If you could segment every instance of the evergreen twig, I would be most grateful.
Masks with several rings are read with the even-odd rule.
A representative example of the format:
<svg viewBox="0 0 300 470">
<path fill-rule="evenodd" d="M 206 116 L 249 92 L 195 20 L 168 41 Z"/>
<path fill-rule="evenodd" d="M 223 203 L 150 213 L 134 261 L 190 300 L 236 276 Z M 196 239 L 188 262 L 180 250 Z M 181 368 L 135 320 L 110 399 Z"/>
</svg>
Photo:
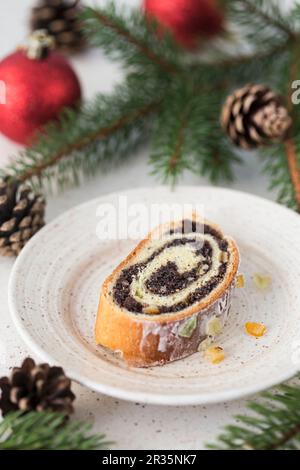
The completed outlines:
<svg viewBox="0 0 300 470">
<path fill-rule="evenodd" d="M 285 144 L 285 148 L 287 159 L 288 166 L 293 187 L 294 191 L 294 196 L 298 212 L 300 212 L 300 154 L 297 153 L 297 149 L 295 141 L 295 137 L 293 136 L 286 140 Z M 290 67 L 290 75 L 288 95 L 288 109 L 295 119 L 293 119 L 295 128 L 297 128 L 297 124 L 299 119 L 294 110 L 294 106 L 292 100 L 293 87 L 292 86 L 293 82 L 297 79 L 298 71 L 300 70 L 298 52 L 297 55 L 293 54 L 292 57 L 292 63 Z"/>
<path fill-rule="evenodd" d="M 178 161 L 179 161 L 182 154 L 182 150 L 184 145 L 185 135 L 186 121 L 187 123 L 186 115 L 185 117 L 184 113 L 180 120 L 179 125 L 178 131 L 177 140 L 175 140 L 174 152 L 170 155 L 169 162 L 168 166 L 171 174 L 174 174 L 178 166 Z"/>
<path fill-rule="evenodd" d="M 114 15 L 99 9 L 95 10 L 91 8 L 86 8 L 82 17 L 86 24 L 86 32 L 88 32 L 91 37 L 96 36 L 97 38 L 98 26 L 110 29 L 113 33 L 122 38 L 129 44 L 134 46 L 142 55 L 146 57 L 152 62 L 170 74 L 178 73 L 178 67 L 173 63 L 167 61 L 164 57 L 157 54 L 155 50 L 150 47 L 146 40 L 136 37 L 129 28 Z M 112 3 L 112 13 L 116 12 Z M 99 23 L 99 26 L 95 25 L 95 21 Z"/>
<path fill-rule="evenodd" d="M 66 421 L 65 417 L 62 413 L 44 412 L 30 412 L 24 415 L 20 411 L 8 413 L 0 423 L 0 450 L 84 450 L 105 449 L 110 443 L 105 440 L 105 436 L 100 434 L 91 434 L 91 425 L 80 421 Z"/>
<path fill-rule="evenodd" d="M 155 173 L 174 181 L 183 171 L 188 170 L 209 176 L 212 181 L 233 176 L 233 165 L 238 159 L 219 126 L 219 114 L 224 100 L 233 88 L 251 82 L 267 83 L 279 91 L 286 93 L 288 65 L 293 61 L 294 52 L 298 58 L 300 43 L 300 5 L 296 4 L 292 13 L 282 14 L 277 6 L 266 0 L 228 0 L 227 11 L 234 29 L 243 26 L 243 36 L 247 40 L 250 53 L 246 53 L 243 47 L 234 56 L 223 50 L 212 49 L 210 59 L 201 61 L 197 64 L 189 62 L 182 50 L 166 34 L 162 37 L 156 34 L 157 25 L 150 23 L 140 11 L 127 11 L 118 8 L 111 2 L 105 7 L 96 9 L 86 8 L 83 13 L 86 34 L 91 43 L 101 47 L 108 56 L 121 62 L 127 74 L 124 85 L 117 87 L 111 96 L 100 95 L 80 110 L 63 112 L 59 125 L 51 123 L 32 147 L 21 152 L 5 172 L 24 180 L 28 179 L 41 185 L 50 181 L 62 186 L 80 181 L 82 175 L 92 175 L 97 168 L 104 168 L 108 163 L 129 155 L 149 134 L 152 142 L 151 159 Z M 278 190 L 278 199 L 290 207 L 299 208 L 299 178 L 300 140 L 297 130 L 300 126 L 296 123 L 293 144 L 289 141 L 282 145 L 277 145 L 263 152 L 266 156 L 265 167 L 271 176 L 272 186 Z M 292 112 L 296 122 L 298 113 Z"/>
<path fill-rule="evenodd" d="M 269 2 L 268 6 L 271 10 L 272 14 L 270 14 L 264 9 L 261 7 L 265 6 L 266 2 L 257 2 L 249 0 L 237 0 L 245 6 L 245 10 L 252 16 L 257 16 L 261 18 L 263 22 L 269 25 L 273 25 L 275 28 L 284 33 L 292 40 L 294 40 L 296 36 L 294 31 L 290 28 L 288 24 L 281 19 L 281 15 L 280 11 L 276 5 Z"/>
<path fill-rule="evenodd" d="M 121 129 L 131 124 L 138 119 L 141 119 L 154 111 L 157 107 L 157 103 L 153 102 L 133 112 L 115 119 L 116 121 L 105 127 L 100 128 L 88 135 L 83 137 L 77 141 L 75 141 L 58 150 L 57 152 L 52 154 L 48 160 L 37 161 L 35 165 L 22 172 L 19 177 L 20 181 L 24 181 L 35 177 L 40 177 L 45 169 L 55 165 L 66 156 L 74 152 L 79 151 L 96 141 L 102 140 L 107 138 Z"/>
<path fill-rule="evenodd" d="M 288 77 L 283 82 L 283 91 L 287 96 L 287 101 L 288 109 L 293 119 L 293 128 L 290 134 L 283 144 L 264 151 L 265 156 L 269 157 L 266 162 L 265 169 L 271 176 L 271 188 L 277 188 L 279 191 L 278 196 L 278 200 L 294 210 L 300 212 L 300 146 L 298 142 L 299 118 L 297 111 L 292 101 L 292 97 L 293 89 L 292 84 L 297 78 L 299 67 L 299 59 L 298 54 L 292 53 L 289 62 L 289 68 L 290 72 Z"/>
<path fill-rule="evenodd" d="M 272 391 L 264 393 L 259 401 L 248 403 L 249 414 L 236 416 L 237 422 L 242 424 L 226 426 L 223 434 L 219 436 L 217 444 L 211 444 L 207 447 L 214 449 L 253 450 L 300 450 L 300 411 L 299 407 L 300 399 L 300 387 L 297 382 L 295 385 L 280 385 Z"/>
<path fill-rule="evenodd" d="M 149 116 L 156 110 L 159 105 L 160 96 L 149 87 L 146 94 L 141 90 L 136 89 L 136 76 L 132 75 L 128 79 L 126 84 L 118 88 L 114 95 L 110 96 L 99 95 L 92 104 L 86 104 L 79 112 L 69 109 L 63 112 L 59 122 L 49 124 L 46 128 L 46 134 L 41 134 L 37 142 L 31 147 L 24 150 L 3 172 L 23 181 L 29 180 L 36 185 L 55 182 L 62 186 L 78 183 L 83 175 L 91 175 L 100 167 L 132 152 L 142 139 L 146 139 Z"/>
</svg>

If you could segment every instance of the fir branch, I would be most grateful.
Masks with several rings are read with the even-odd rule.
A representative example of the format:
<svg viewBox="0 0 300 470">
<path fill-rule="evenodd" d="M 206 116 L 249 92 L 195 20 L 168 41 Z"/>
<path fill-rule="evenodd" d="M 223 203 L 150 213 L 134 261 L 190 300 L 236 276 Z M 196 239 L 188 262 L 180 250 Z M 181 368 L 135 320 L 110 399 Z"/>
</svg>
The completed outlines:
<svg viewBox="0 0 300 470">
<path fill-rule="evenodd" d="M 105 439 L 104 435 L 90 433 L 91 425 L 80 421 L 66 421 L 64 414 L 49 412 L 30 412 L 24 415 L 19 411 L 6 414 L 0 425 L 0 450 L 84 450 L 105 449 L 109 444 Z"/>
<path fill-rule="evenodd" d="M 109 125 L 105 127 L 100 128 L 86 136 L 63 147 L 53 154 L 45 160 L 36 161 L 35 165 L 31 167 L 27 167 L 26 170 L 21 173 L 18 179 L 21 181 L 25 181 L 34 177 L 41 177 L 44 170 L 55 165 L 67 155 L 71 154 L 71 153 L 80 151 L 96 141 L 108 138 L 109 137 L 138 119 L 141 119 L 152 112 L 156 107 L 158 103 L 150 103 L 150 104 L 139 109 L 138 109 L 130 114 L 121 116 Z"/>
<path fill-rule="evenodd" d="M 300 4 L 299 0 L 294 2 L 293 3 L 292 8 L 291 8 L 289 16 L 290 20 L 294 25 L 294 29 L 297 31 L 299 31 L 300 9 Z"/>
<path fill-rule="evenodd" d="M 246 52 L 235 51 L 228 53 L 218 51 L 214 58 L 209 64 L 205 64 L 206 67 L 211 69 L 211 73 L 212 77 L 209 82 L 214 89 L 225 88 L 228 94 L 237 87 L 243 86 L 248 83 L 261 83 L 277 90 L 282 94 L 286 94 L 286 72 L 290 66 L 291 58 L 292 44 L 288 41 L 283 41 L 272 47 L 264 45 L 260 49 L 255 48 L 253 52 Z M 189 75 L 203 74 L 204 64 L 197 64 Z"/>
<path fill-rule="evenodd" d="M 219 126 L 219 112 L 226 96 L 234 87 L 249 81 L 259 81 L 273 83 L 279 91 L 286 88 L 286 70 L 291 58 L 293 49 L 298 50 L 299 32 L 290 14 L 282 16 L 279 9 L 264 0 L 232 0 L 228 2 L 229 15 L 235 26 L 243 26 L 252 53 L 233 56 L 221 51 L 217 61 L 203 62 L 195 66 L 187 63 L 185 56 L 169 37 L 158 37 L 155 31 L 157 25 L 149 24 L 140 10 L 128 12 L 115 7 L 113 3 L 103 8 L 95 9 L 87 8 L 83 13 L 86 33 L 91 42 L 101 47 L 110 58 L 120 60 L 127 71 L 125 83 L 110 96 L 98 95 L 92 103 L 86 105 L 79 111 L 69 110 L 63 113 L 59 124 L 51 123 L 32 147 L 21 152 L 15 161 L 9 165 L 7 172 L 15 177 L 41 185 L 49 181 L 56 181 L 60 186 L 80 182 L 82 175 L 93 175 L 96 169 L 106 167 L 108 163 L 126 157 L 145 139 L 152 128 L 152 116 L 158 115 L 152 135 L 153 146 L 151 160 L 155 172 L 173 180 L 187 169 L 208 176 L 214 181 L 221 177 L 232 178 L 233 166 L 238 159 Z M 296 156 L 300 155 L 300 140 L 295 132 L 294 147 L 288 143 L 284 147 L 289 150 L 287 159 L 282 145 L 265 152 L 276 157 L 266 159 L 266 166 L 272 178 L 272 184 L 279 189 L 279 199 L 292 207 L 296 207 L 295 198 L 299 198 L 298 177 Z M 299 14 L 299 5 L 295 11 Z"/>
<path fill-rule="evenodd" d="M 261 0 L 237 0 L 237 3 L 241 3 L 244 7 L 246 12 L 261 19 L 263 23 L 267 25 L 271 25 L 278 30 L 283 32 L 288 37 L 292 40 L 294 40 L 296 36 L 294 31 L 291 28 L 287 21 L 283 20 L 280 10 L 277 5 L 269 1 Z"/>
<path fill-rule="evenodd" d="M 299 407 L 300 399 L 300 387 L 298 383 L 295 385 L 282 385 L 270 392 L 262 394 L 262 399 L 258 402 L 250 402 L 247 408 L 251 411 L 251 415 L 239 415 L 235 418 L 242 425 L 231 425 L 225 427 L 225 432 L 218 437 L 218 444 L 208 446 L 209 448 L 218 449 L 249 450 L 283 450 L 300 449 L 300 411 Z"/>
<path fill-rule="evenodd" d="M 288 445 L 292 440 L 297 439 L 300 435 L 300 423 L 298 424 L 297 424 L 293 427 L 287 432 L 283 434 L 281 438 L 274 442 L 265 449 L 266 450 L 276 450 L 281 449 Z"/>
<path fill-rule="evenodd" d="M 22 181 L 28 180 L 38 187 L 44 183 L 57 181 L 60 187 L 79 182 L 82 175 L 91 175 L 100 167 L 105 167 L 105 163 L 129 154 L 146 135 L 148 118 L 158 107 L 160 99 L 151 87 L 141 88 L 140 79 L 137 75 L 133 75 L 128 78 L 126 85 L 120 86 L 112 96 L 99 95 L 92 104 L 85 105 L 80 112 L 69 109 L 63 112 L 59 123 L 52 123 L 47 126 L 45 132 L 32 147 L 26 149 L 4 170 L 4 174 L 17 178 Z"/>
<path fill-rule="evenodd" d="M 290 176 L 294 191 L 294 196 L 295 198 L 297 211 L 300 212 L 300 148 L 296 144 L 298 131 L 300 123 L 298 113 L 296 113 L 294 107 L 292 98 L 293 90 L 292 83 L 297 79 L 298 71 L 300 70 L 299 63 L 300 58 L 297 50 L 293 53 L 290 68 L 290 79 L 288 85 L 288 108 L 293 118 L 294 136 L 292 136 L 284 142 L 287 159 Z"/>
<path fill-rule="evenodd" d="M 193 158 L 193 163 L 192 167 L 195 172 L 199 174 L 208 176 L 211 181 L 217 183 L 221 178 L 229 181 L 233 181 L 233 165 L 241 162 L 240 158 L 235 154 L 235 150 L 232 146 L 221 128 L 219 120 L 219 113 L 225 98 L 226 88 L 218 87 L 213 88 L 215 89 L 210 94 L 209 102 L 204 95 L 199 94 L 193 105 L 193 111 L 191 117 L 191 131 L 189 139 L 189 150 Z"/>
<path fill-rule="evenodd" d="M 271 180 L 269 187 L 270 190 L 277 189 L 277 201 L 282 204 L 294 210 L 297 210 L 297 203 L 295 197 L 295 191 L 291 179 L 286 152 L 283 144 L 279 144 L 265 149 L 261 150 L 261 155 L 264 161 L 264 172 L 270 175 Z"/>
<path fill-rule="evenodd" d="M 189 157 L 187 149 L 187 136 L 189 121 L 189 116 L 192 97 L 186 92 L 184 84 L 175 82 L 165 97 L 153 131 L 152 151 L 150 160 L 154 167 L 153 173 L 163 175 L 163 181 L 170 181 L 174 184 L 179 174 L 189 167 Z"/>
<path fill-rule="evenodd" d="M 297 34 L 294 30 L 291 19 L 289 15 L 283 16 L 279 7 L 273 0 L 230 0 L 228 3 L 228 17 L 236 26 L 242 26 L 246 29 L 243 35 L 249 38 L 253 44 L 259 44 L 261 38 L 265 38 L 268 44 L 270 39 L 274 45 L 277 41 L 288 40 L 288 39 L 292 42 L 296 40 Z M 264 47 L 264 43 L 260 43 L 261 47 Z"/>
<path fill-rule="evenodd" d="M 189 170 L 204 175 L 208 175 L 211 180 L 215 182 L 222 178 L 229 180 L 233 179 L 232 167 L 233 163 L 239 162 L 239 158 L 234 154 L 233 150 L 228 144 L 219 123 L 219 112 L 225 91 L 213 73 L 211 68 L 203 69 L 201 74 L 193 76 L 196 83 L 183 81 L 180 77 L 172 82 L 165 96 L 154 130 L 153 150 L 151 156 L 151 162 L 154 166 L 154 174 L 163 174 L 163 180 L 169 180 L 173 183 L 184 170 Z"/>
<path fill-rule="evenodd" d="M 145 60 L 159 67 L 168 74 L 173 74 L 179 72 L 179 64 L 178 59 L 179 51 L 170 37 L 166 36 L 158 39 L 155 34 L 155 25 L 151 23 L 143 16 L 139 12 L 133 11 L 128 15 L 122 10 L 118 11 L 113 3 L 109 3 L 105 8 L 91 9 L 93 8 L 85 8 L 82 17 L 85 27 L 85 32 L 90 42 L 103 48 L 106 53 L 112 58 L 116 57 L 124 62 L 125 61 L 128 66 L 145 64 Z"/>
<path fill-rule="evenodd" d="M 289 66 L 290 72 L 288 79 L 284 80 L 282 86 L 284 92 L 288 94 L 287 99 L 287 103 L 288 109 L 293 119 L 293 128 L 289 136 L 282 145 L 275 147 L 264 152 L 266 156 L 269 154 L 273 161 L 267 161 L 265 168 L 271 175 L 271 188 L 279 188 L 278 201 L 299 212 L 300 212 L 300 140 L 298 136 L 300 127 L 300 120 L 292 101 L 292 95 L 293 91 L 292 84 L 297 77 L 299 68 L 299 62 L 298 51 L 290 56 Z M 275 153 L 274 148 L 278 150 Z"/>
<path fill-rule="evenodd" d="M 174 143 L 174 151 L 170 157 L 169 160 L 168 165 L 167 167 L 169 172 L 172 176 L 173 177 L 175 176 L 179 165 L 180 165 L 180 160 L 182 156 L 183 147 L 184 147 L 185 136 L 186 120 L 185 113 L 184 113 L 179 122 L 177 138 Z"/>
</svg>

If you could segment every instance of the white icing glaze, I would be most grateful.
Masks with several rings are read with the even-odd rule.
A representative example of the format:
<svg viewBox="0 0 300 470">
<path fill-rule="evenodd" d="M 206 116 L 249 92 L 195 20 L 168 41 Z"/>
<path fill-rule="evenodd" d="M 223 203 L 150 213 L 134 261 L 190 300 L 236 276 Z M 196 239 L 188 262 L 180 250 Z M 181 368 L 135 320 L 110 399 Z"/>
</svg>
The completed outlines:
<svg viewBox="0 0 300 470">
<path fill-rule="evenodd" d="M 178 359 L 193 353 L 197 351 L 200 343 L 206 338 L 206 334 L 207 324 L 212 317 L 216 316 L 224 327 L 229 313 L 232 289 L 231 286 L 221 298 L 208 308 L 194 315 L 197 317 L 197 326 L 190 338 L 184 338 L 180 337 L 179 332 L 185 322 L 191 318 L 171 322 L 161 323 L 147 321 L 143 322 L 143 333 L 140 344 L 140 351 L 143 352 L 147 347 L 147 342 L 150 335 L 158 336 L 157 351 L 162 353 L 169 352 L 169 361 Z"/>
</svg>

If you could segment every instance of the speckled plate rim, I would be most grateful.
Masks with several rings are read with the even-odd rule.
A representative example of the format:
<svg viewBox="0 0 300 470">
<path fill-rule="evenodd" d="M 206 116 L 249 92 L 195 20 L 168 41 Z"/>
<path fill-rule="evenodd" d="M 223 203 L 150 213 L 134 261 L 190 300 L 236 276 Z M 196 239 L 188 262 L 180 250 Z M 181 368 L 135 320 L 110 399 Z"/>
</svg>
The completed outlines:
<svg viewBox="0 0 300 470">
<path fill-rule="evenodd" d="M 150 392 L 145 393 L 137 391 L 125 390 L 116 386 L 111 386 L 97 381 L 93 381 L 72 369 L 72 368 L 61 363 L 67 375 L 73 380 L 96 392 L 105 394 L 116 398 L 134 402 L 139 402 L 156 405 L 165 405 L 180 406 L 213 404 L 245 398 L 272 387 L 290 379 L 300 371 L 296 364 L 291 364 L 290 368 L 275 378 L 271 378 L 259 383 L 256 383 L 246 389 L 233 389 L 231 390 L 211 393 L 196 393 L 181 395 L 168 395 Z M 34 354 L 42 360 L 51 364 L 57 364 L 57 360 L 49 353 L 39 346 L 24 325 L 19 315 L 15 299 L 16 286 L 18 282 L 18 269 L 30 254 L 31 249 L 34 245 L 39 243 L 40 238 L 47 230 L 65 218 L 66 214 L 74 213 L 95 202 L 110 197 L 120 196 L 124 194 L 153 191 L 153 187 L 145 187 L 141 188 L 118 191 L 100 196 L 78 205 L 66 211 L 50 222 L 35 235 L 25 246 L 15 262 L 9 279 L 8 288 L 8 299 L 9 309 L 14 323 L 18 332 L 26 344 Z M 249 193 L 220 187 L 203 186 L 203 189 L 216 191 L 222 194 L 227 193 L 242 198 L 250 198 L 258 204 L 263 204 L 270 210 L 274 210 L 278 212 L 287 213 L 294 218 L 295 222 L 300 225 L 299 215 L 289 209 L 274 202 Z M 190 191 L 194 186 L 181 186 L 177 189 Z M 169 189 L 165 186 L 155 186 L 155 190 Z"/>
</svg>

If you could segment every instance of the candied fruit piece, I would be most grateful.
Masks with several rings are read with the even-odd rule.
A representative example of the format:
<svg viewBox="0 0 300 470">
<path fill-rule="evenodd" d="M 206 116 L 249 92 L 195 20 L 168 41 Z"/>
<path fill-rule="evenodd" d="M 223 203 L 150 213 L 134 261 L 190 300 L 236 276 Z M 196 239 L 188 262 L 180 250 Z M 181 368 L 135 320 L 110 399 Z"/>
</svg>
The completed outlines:
<svg viewBox="0 0 300 470">
<path fill-rule="evenodd" d="M 213 316 L 208 322 L 206 326 L 206 334 L 209 336 L 216 336 L 221 333 L 223 326 L 221 320 L 217 317 Z"/>
<path fill-rule="evenodd" d="M 206 350 L 204 354 L 206 359 L 213 364 L 218 364 L 224 360 L 225 358 L 224 349 L 219 346 L 212 346 L 207 349 Z"/>
<path fill-rule="evenodd" d="M 271 277 L 259 274 L 255 274 L 253 277 L 253 281 L 257 288 L 263 290 L 268 288 L 272 281 Z"/>
<path fill-rule="evenodd" d="M 262 337 L 266 332 L 266 327 L 264 324 L 260 323 L 251 322 L 247 322 L 245 325 L 245 329 L 248 335 L 253 336 L 259 338 L 257 337 Z"/>
</svg>

